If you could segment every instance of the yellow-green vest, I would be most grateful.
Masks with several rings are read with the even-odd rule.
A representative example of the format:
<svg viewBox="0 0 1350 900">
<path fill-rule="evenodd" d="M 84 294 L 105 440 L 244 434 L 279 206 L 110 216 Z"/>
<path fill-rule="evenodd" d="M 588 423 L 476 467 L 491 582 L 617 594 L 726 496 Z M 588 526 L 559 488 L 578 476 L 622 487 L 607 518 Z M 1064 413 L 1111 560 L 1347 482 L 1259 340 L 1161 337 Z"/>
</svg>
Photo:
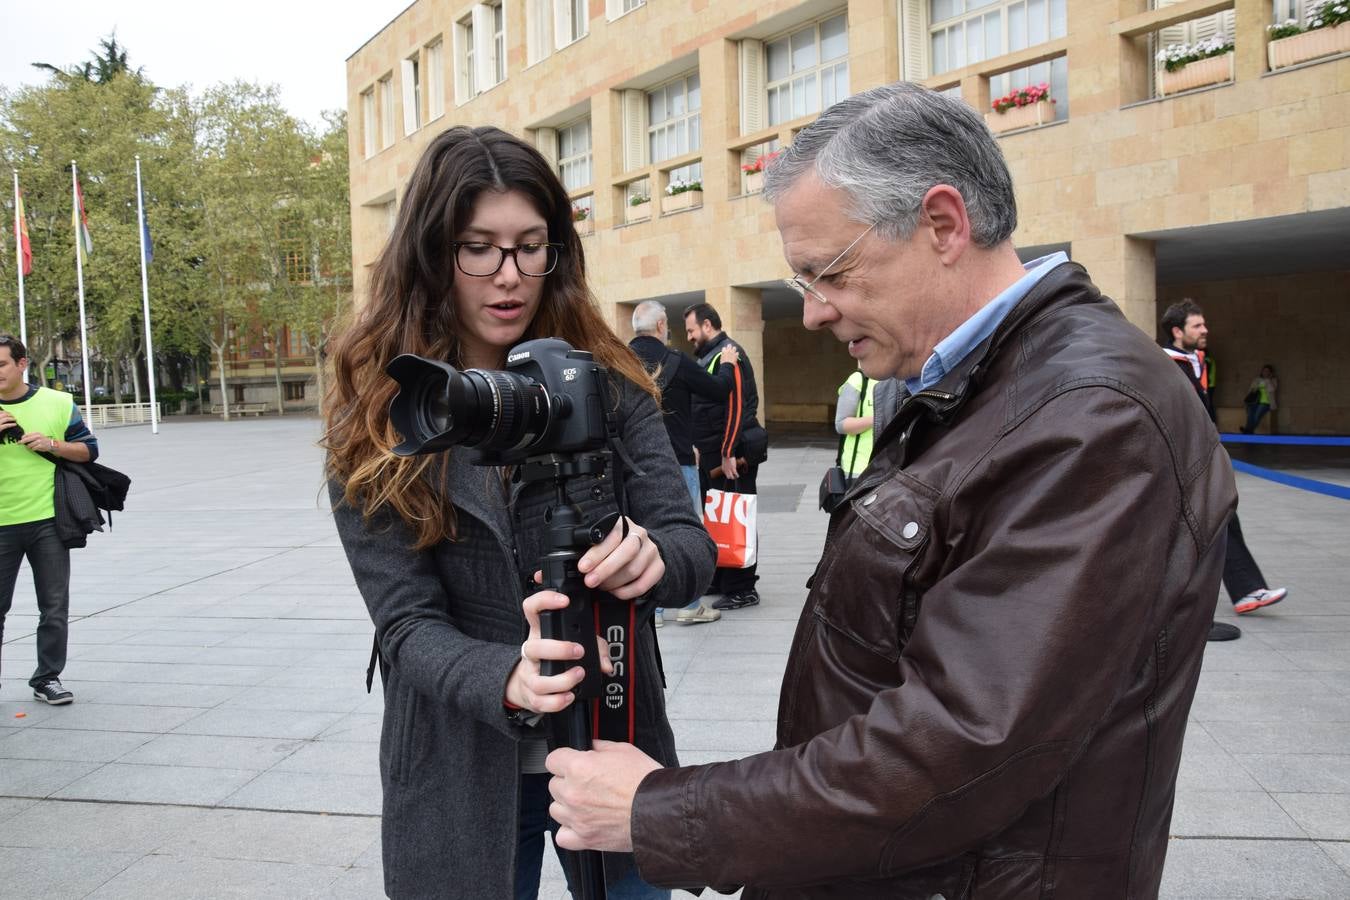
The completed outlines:
<svg viewBox="0 0 1350 900">
<path fill-rule="evenodd" d="M 858 434 L 845 436 L 840 464 L 846 476 L 851 478 L 857 476 L 867 467 L 873 448 L 874 430 L 870 428 Z M 875 381 L 868 378 L 866 390 L 862 395 L 860 407 L 849 413 L 850 416 L 869 417 L 873 415 L 873 398 Z M 863 376 L 861 372 L 853 372 L 836 393 L 842 394 L 843 386 L 852 386 L 855 391 L 861 391 Z"/>
<path fill-rule="evenodd" d="M 0 526 L 22 524 L 54 518 L 54 486 L 55 464 L 17 442 L 0 442 Z M 74 402 L 69 394 L 41 387 L 30 397 L 19 404 L 0 401 L 0 407 L 14 417 L 24 433 L 37 432 L 55 440 L 63 440 L 70 422 Z"/>
</svg>

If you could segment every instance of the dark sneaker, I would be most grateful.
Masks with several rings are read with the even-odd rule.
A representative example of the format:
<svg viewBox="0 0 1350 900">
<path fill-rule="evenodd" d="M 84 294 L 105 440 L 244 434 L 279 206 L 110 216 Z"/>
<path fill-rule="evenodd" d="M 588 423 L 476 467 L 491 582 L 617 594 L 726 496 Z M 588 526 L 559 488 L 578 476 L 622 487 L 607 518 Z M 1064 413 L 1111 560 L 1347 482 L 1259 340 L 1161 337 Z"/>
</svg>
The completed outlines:
<svg viewBox="0 0 1350 900">
<path fill-rule="evenodd" d="M 1207 639 L 1208 642 L 1227 641 L 1235 640 L 1241 637 L 1241 632 L 1239 628 L 1231 624 L 1215 622 L 1211 624 Z"/>
<path fill-rule="evenodd" d="M 45 702 L 51 705 L 64 705 L 73 702 L 73 693 L 64 687 L 59 680 L 53 679 L 33 688 L 34 698 Z"/>
<path fill-rule="evenodd" d="M 713 609 L 724 610 L 732 610 L 759 604 L 760 598 L 754 589 L 747 591 L 725 595 L 712 604 Z"/>
</svg>

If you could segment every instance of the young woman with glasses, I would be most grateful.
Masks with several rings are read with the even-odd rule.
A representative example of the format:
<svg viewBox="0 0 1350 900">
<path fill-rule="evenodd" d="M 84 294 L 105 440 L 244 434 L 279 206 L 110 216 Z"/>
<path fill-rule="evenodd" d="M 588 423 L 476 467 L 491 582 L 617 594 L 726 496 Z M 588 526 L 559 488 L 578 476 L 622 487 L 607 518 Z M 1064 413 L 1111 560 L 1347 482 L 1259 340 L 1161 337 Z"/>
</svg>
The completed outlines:
<svg viewBox="0 0 1350 900">
<path fill-rule="evenodd" d="M 538 893 L 545 831 L 550 829 L 545 715 L 571 705 L 581 667 L 547 678 L 540 674 L 541 659 L 579 660 L 579 644 L 539 639 L 538 613 L 567 603 L 560 594 L 535 589 L 533 578 L 544 542 L 543 511 L 554 497 L 552 484 L 522 484 L 510 470 L 472 466 L 466 450 L 400 459 L 390 449 L 401 440 L 389 423 L 388 406 L 397 388 L 383 369 L 399 353 L 413 353 L 468 368 L 502 369 L 510 348 L 529 339 L 555 336 L 592 353 L 614 381 L 612 408 L 622 443 L 642 476 L 642 489 L 627 491 L 629 517 L 578 563 L 589 585 L 638 607 L 634 643 L 636 744 L 668 766 L 676 761 L 650 621 L 653 609 L 697 595 L 713 574 L 715 551 L 693 512 L 658 409 L 655 386 L 640 364 L 600 317 L 586 281 L 583 253 L 566 189 L 537 150 L 499 129 L 456 127 L 434 138 L 413 173 L 392 234 L 372 269 L 368 299 L 335 345 L 335 380 L 325 401 L 327 469 L 338 531 L 375 627 L 386 686 L 380 753 L 385 888 L 390 897 L 534 898 Z M 629 856 L 606 857 L 609 898 L 664 898 L 670 895 L 641 881 Z M 577 479 L 569 484 L 570 497 L 590 511 L 615 508 L 612 479 Z"/>
</svg>

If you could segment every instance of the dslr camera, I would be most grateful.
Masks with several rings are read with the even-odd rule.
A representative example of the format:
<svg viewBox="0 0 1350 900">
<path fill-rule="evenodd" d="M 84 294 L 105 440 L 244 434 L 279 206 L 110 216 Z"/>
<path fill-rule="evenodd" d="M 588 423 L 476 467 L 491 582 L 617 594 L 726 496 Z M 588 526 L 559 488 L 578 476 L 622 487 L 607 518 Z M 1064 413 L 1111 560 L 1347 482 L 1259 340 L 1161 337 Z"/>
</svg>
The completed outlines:
<svg viewBox="0 0 1350 900">
<path fill-rule="evenodd" d="M 581 454 L 604 448 L 608 432 L 604 388 L 609 376 L 588 351 L 577 350 L 561 339 L 547 338 L 524 342 L 509 350 L 506 370 L 468 369 L 461 371 L 446 363 L 406 353 L 388 363 L 386 371 L 400 385 L 389 411 L 391 423 L 404 439 L 393 451 L 402 456 L 439 452 L 456 445 L 479 449 L 479 465 L 505 465 L 543 454 Z"/>
</svg>

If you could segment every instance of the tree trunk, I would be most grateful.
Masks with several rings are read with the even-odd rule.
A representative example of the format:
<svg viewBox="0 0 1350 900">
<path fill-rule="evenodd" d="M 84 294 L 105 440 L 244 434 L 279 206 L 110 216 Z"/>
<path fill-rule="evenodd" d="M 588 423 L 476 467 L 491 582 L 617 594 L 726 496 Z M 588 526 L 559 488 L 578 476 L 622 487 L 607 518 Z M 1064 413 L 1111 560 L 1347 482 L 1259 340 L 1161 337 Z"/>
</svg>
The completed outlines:
<svg viewBox="0 0 1350 900">
<path fill-rule="evenodd" d="M 116 404 L 121 402 L 122 392 L 121 388 L 122 376 L 121 358 L 115 358 L 109 361 L 108 365 L 111 372 L 112 402 Z"/>
<path fill-rule="evenodd" d="M 216 356 L 219 374 L 219 385 L 221 393 L 221 402 L 223 409 L 223 417 L 225 421 L 229 421 L 230 415 L 229 399 L 227 393 L 226 375 L 224 354 L 225 346 L 212 347 Z"/>
<path fill-rule="evenodd" d="M 321 328 L 319 335 L 319 344 L 313 348 L 315 367 L 315 376 L 317 396 L 316 401 L 316 408 L 322 415 L 323 403 L 326 395 L 325 364 L 324 355 L 321 348 L 325 345 L 326 339 Z"/>
<path fill-rule="evenodd" d="M 141 382 L 139 372 L 139 353 L 133 352 L 130 357 L 131 367 L 131 373 L 134 389 L 134 402 L 138 407 L 142 404 Z"/>
<path fill-rule="evenodd" d="M 285 399 L 282 378 L 281 328 L 273 332 L 274 372 L 278 403 L 278 416 L 284 415 Z"/>
</svg>

